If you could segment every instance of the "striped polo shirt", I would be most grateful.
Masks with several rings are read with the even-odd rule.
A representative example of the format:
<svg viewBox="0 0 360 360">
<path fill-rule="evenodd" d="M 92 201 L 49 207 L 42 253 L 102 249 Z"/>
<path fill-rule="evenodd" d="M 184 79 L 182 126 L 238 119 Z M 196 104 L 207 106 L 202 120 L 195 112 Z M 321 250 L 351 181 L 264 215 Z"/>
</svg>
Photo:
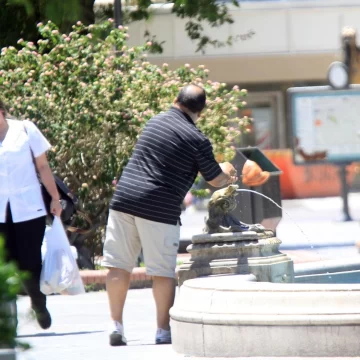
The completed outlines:
<svg viewBox="0 0 360 360">
<path fill-rule="evenodd" d="M 138 140 L 133 153 L 118 182 L 109 208 L 115 210 L 157 222 L 176 225 L 180 218 L 182 201 L 192 185 L 199 171 L 206 181 L 211 181 L 223 172 L 214 157 L 211 143 L 197 127 L 189 116 L 177 108 L 173 107 L 168 112 L 159 114 L 148 121 Z"/>
</svg>

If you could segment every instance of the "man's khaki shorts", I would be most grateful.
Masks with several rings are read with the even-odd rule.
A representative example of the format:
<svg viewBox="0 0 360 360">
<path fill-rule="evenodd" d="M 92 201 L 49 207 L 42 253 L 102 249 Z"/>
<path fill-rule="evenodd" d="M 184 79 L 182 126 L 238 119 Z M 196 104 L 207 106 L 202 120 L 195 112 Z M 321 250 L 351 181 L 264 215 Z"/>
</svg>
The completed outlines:
<svg viewBox="0 0 360 360">
<path fill-rule="evenodd" d="M 175 272 L 177 255 L 180 237 L 180 225 L 171 225 L 152 221 L 124 213 L 113 210 L 110 210 L 106 232 L 106 237 L 104 245 L 102 266 L 107 267 L 113 267 L 125 270 L 131 273 L 136 264 L 139 255 L 142 247 L 147 274 L 152 276 L 175 277 Z"/>
</svg>

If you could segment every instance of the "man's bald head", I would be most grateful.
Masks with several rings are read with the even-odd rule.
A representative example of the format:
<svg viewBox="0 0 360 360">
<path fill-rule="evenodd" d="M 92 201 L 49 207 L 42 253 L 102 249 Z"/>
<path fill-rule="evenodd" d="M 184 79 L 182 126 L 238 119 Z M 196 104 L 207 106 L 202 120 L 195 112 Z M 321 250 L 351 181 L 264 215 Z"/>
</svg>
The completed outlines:
<svg viewBox="0 0 360 360">
<path fill-rule="evenodd" d="M 206 102 L 206 94 L 203 88 L 196 85 L 191 84 L 186 86 L 182 88 L 176 100 L 176 103 L 184 107 L 194 114 L 198 114 L 204 109 Z"/>
</svg>

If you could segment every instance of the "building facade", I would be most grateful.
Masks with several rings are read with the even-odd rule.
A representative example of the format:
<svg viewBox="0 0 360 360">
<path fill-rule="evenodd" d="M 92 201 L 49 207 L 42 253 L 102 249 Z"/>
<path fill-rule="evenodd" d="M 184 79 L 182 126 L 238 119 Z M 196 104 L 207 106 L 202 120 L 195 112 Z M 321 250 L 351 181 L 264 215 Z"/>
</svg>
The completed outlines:
<svg viewBox="0 0 360 360">
<path fill-rule="evenodd" d="M 205 32 L 212 38 L 225 41 L 230 35 L 237 40 L 232 45 L 216 48 L 209 46 L 204 54 L 196 51 L 198 45 L 188 37 L 185 30 L 186 20 L 178 18 L 171 13 L 171 4 L 158 4 L 153 6 L 154 13 L 150 21 L 133 23 L 129 27 L 130 43 L 136 45 L 144 43 L 144 34 L 147 30 L 160 41 L 164 41 L 162 55 L 152 55 L 150 61 L 160 65 L 165 62 L 174 68 L 189 62 L 193 67 L 202 64 L 209 69 L 212 80 L 240 86 L 249 90 L 247 115 L 251 115 L 255 119 L 253 135 L 241 145 L 255 145 L 269 153 L 279 154 L 280 148 L 289 165 L 280 164 L 284 171 L 292 166 L 291 143 L 291 136 L 288 124 L 286 91 L 289 87 L 319 85 L 327 84 L 327 69 L 333 61 L 342 60 L 341 37 L 342 30 L 346 25 L 360 31 L 360 0 L 249 0 L 240 2 L 239 8 L 229 4 L 230 14 L 234 20 L 234 24 L 226 24 L 218 28 L 214 28 L 204 25 Z M 318 185 L 314 189 L 308 184 L 309 191 L 301 193 L 294 191 L 284 191 L 284 197 L 322 196 L 335 194 L 340 190 L 335 168 L 322 165 L 315 169 L 298 167 L 293 171 L 301 171 L 299 187 L 303 187 L 304 180 L 311 182 L 312 177 Z M 327 177 L 332 184 L 326 192 L 322 184 Z M 353 166 L 349 179 L 354 180 L 357 167 Z M 311 174 L 319 172 L 323 175 L 314 178 Z M 98 4 L 108 0 L 97 0 Z"/>
</svg>

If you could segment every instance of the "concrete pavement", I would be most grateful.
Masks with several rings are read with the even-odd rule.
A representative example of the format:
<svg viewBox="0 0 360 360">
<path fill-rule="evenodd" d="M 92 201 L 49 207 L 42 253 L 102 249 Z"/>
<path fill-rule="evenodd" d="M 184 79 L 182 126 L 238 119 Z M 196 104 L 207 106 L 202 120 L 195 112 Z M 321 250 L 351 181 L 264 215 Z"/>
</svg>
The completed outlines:
<svg viewBox="0 0 360 360">
<path fill-rule="evenodd" d="M 176 354 L 173 354 L 171 346 L 154 346 L 154 338 L 156 329 L 155 322 L 155 308 L 150 288 L 143 290 L 131 290 L 128 295 L 125 316 L 125 328 L 129 346 L 117 348 L 108 346 L 108 335 L 107 331 L 109 320 L 109 313 L 106 292 L 100 292 L 90 293 L 73 297 L 65 296 L 52 296 L 48 298 L 49 309 L 53 318 L 53 326 L 48 330 L 44 331 L 39 328 L 34 320 L 28 315 L 29 301 L 28 297 L 21 297 L 18 302 L 18 308 L 20 316 L 19 331 L 19 340 L 29 343 L 33 349 L 20 354 L 19 360 L 75 360 L 124 359 L 142 359 L 146 358 L 167 359 L 177 359 Z"/>
</svg>

